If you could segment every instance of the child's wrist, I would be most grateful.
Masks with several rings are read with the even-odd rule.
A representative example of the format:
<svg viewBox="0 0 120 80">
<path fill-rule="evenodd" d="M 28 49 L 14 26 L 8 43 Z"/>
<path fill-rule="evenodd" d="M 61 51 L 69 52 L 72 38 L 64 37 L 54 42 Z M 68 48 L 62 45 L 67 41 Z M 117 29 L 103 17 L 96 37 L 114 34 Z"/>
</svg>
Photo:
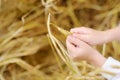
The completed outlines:
<svg viewBox="0 0 120 80">
<path fill-rule="evenodd" d="M 106 60 L 107 59 L 98 52 L 96 51 L 91 55 L 92 56 L 88 58 L 87 62 L 97 67 L 102 67 Z"/>
<path fill-rule="evenodd" d="M 119 38 L 120 26 L 119 26 L 115 28 L 110 30 L 105 31 L 106 35 L 107 33 L 107 38 L 108 42 L 110 42 L 116 40 L 120 40 Z"/>
<path fill-rule="evenodd" d="M 112 41 L 116 39 L 113 31 L 112 30 L 108 30 L 103 32 L 105 36 L 104 37 L 104 42 L 107 43 Z"/>
</svg>

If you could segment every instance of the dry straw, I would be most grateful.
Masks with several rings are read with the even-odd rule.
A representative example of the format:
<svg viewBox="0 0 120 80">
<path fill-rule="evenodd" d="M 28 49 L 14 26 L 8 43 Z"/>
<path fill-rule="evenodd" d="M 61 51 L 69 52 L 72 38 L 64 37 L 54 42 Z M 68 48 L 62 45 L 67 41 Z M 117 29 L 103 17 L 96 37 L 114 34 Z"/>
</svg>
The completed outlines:
<svg viewBox="0 0 120 80">
<path fill-rule="evenodd" d="M 81 75 L 80 71 L 77 66 L 73 60 L 69 58 L 69 55 L 66 49 L 62 43 L 61 41 L 60 41 L 52 34 L 50 25 L 53 25 L 54 27 L 55 28 L 59 31 L 66 37 L 69 35 L 73 34 L 71 33 L 70 32 L 59 27 L 52 23 L 50 23 L 50 14 L 49 12 L 47 23 L 48 35 L 49 41 L 53 50 L 54 50 L 54 53 L 56 50 L 57 55 L 55 54 L 57 60 L 58 60 L 58 56 L 61 58 L 70 69 L 72 72 L 72 73 L 77 74 L 76 78 L 78 79 L 87 79 L 91 78 L 91 79 L 93 78 L 90 77 L 86 78 L 88 77 L 84 77 L 82 78 Z M 94 74 L 101 73 L 105 73 L 113 76 L 116 74 L 112 72 L 110 72 L 99 68 L 97 69 L 93 72 Z M 83 65 L 83 72 L 85 75 L 86 71 L 86 64 L 88 63 L 84 62 L 83 61 L 82 67 Z M 104 44 L 103 47 L 102 51 L 102 55 L 105 56 L 106 44 Z M 119 68 L 119 66 L 113 65 L 114 68 Z M 94 77 L 93 79 L 97 79 L 97 78 L 100 79 L 102 78 L 99 77 Z M 69 80 L 70 76 L 65 79 L 67 79 L 68 78 Z M 72 75 L 71 77 L 73 77 Z"/>
<path fill-rule="evenodd" d="M 53 36 L 50 28 L 50 13 L 48 16 L 47 24 L 48 32 L 49 36 L 48 34 L 50 40 L 53 45 L 53 46 L 61 59 L 64 61 L 67 66 L 71 69 L 72 73 L 74 73 L 78 75 L 80 75 L 79 69 L 77 67 L 74 62 L 70 59 L 68 54 L 65 48 L 61 42 L 56 38 L 55 39 L 54 34 Z M 62 32 L 65 36 L 69 34 L 69 32 L 64 30 L 60 28 L 55 26 L 58 30 Z"/>
<path fill-rule="evenodd" d="M 119 15 L 120 9 L 120 0 L 28 0 L 0 0 L 0 80 L 105 80 L 100 74 L 101 69 L 96 68 L 93 66 L 84 62 L 75 62 L 70 59 L 67 52 L 64 44 L 65 40 L 66 36 L 72 33 L 66 31 L 73 27 L 80 26 L 86 26 L 99 30 L 105 30 L 116 27 L 120 19 L 120 13 Z M 111 56 L 119 60 L 120 60 L 120 46 L 117 41 L 116 43 L 114 40 L 114 42 L 100 46 L 95 47 L 101 52 L 102 52 L 105 57 Z M 48 20 L 48 26 L 46 27 L 48 13 L 52 13 L 51 21 Z M 54 55 L 56 56 L 56 60 L 54 60 L 53 53 L 54 50 Z M 103 72 L 111 74 L 113 74 L 114 73 L 107 72 L 103 70 Z M 111 67 L 118 68 L 120 67 L 115 65 Z M 52 51 L 49 45 L 51 45 L 53 50 Z M 49 35 L 48 32 L 47 27 L 49 27 Z M 48 33 L 49 41 L 46 35 Z M 56 24 L 60 26 L 60 27 L 56 26 Z M 53 31 L 57 29 L 57 32 Z M 59 64 L 60 70 L 58 67 Z M 58 64 L 55 63 L 57 62 Z"/>
<path fill-rule="evenodd" d="M 58 63 L 60 63 L 59 56 L 60 57 L 71 71 L 73 75 L 71 75 L 72 79 L 74 76 L 74 78 L 79 79 L 87 79 L 91 78 L 92 79 L 92 77 L 88 76 L 90 77 L 86 78 L 88 77 L 82 77 L 79 69 L 78 68 L 78 64 L 77 66 L 73 60 L 69 58 L 69 55 L 67 51 L 62 42 L 55 37 L 52 33 L 51 29 L 50 24 L 54 26 L 54 28 L 58 29 L 58 31 L 59 31 L 65 36 L 71 35 L 71 33 L 70 32 L 59 27 L 52 23 L 50 23 L 50 15 L 49 13 L 47 23 L 48 35 L 47 35 L 49 39 L 49 41 L 53 50 L 55 53 L 56 54 L 54 54 L 58 62 L 59 61 Z M 97 74 L 102 72 L 103 73 L 104 73 L 111 75 L 116 75 L 112 72 L 109 72 L 105 70 L 102 70 L 99 68 L 97 69 L 93 72 L 91 73 Z M 82 63 L 83 69 L 83 73 L 86 74 L 86 64 L 88 63 L 84 62 Z M 105 45 L 103 45 L 103 50 L 102 51 L 104 56 L 105 52 Z M 93 80 L 94 79 L 98 79 L 96 78 L 101 79 L 100 77 L 93 77 Z M 66 78 L 67 79 L 71 78 L 70 77 L 70 76 Z M 60 68 L 63 68 L 60 66 L 59 64 Z"/>
</svg>

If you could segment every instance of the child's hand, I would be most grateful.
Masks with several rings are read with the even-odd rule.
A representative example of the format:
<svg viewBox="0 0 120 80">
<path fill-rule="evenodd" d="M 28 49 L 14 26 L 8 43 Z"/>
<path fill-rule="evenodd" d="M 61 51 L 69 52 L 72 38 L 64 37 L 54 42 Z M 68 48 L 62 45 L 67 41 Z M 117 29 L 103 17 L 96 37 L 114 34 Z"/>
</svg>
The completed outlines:
<svg viewBox="0 0 120 80">
<path fill-rule="evenodd" d="M 83 27 L 79 28 L 75 28 L 71 29 L 71 32 L 74 34 L 72 35 L 87 43 L 90 45 L 95 45 L 102 44 L 108 42 L 108 38 L 107 34 L 109 34 L 104 32 L 105 31 L 98 31 L 88 28 Z"/>
<path fill-rule="evenodd" d="M 85 60 L 90 63 L 96 66 L 100 67 L 104 64 L 105 60 L 105 58 L 98 52 L 93 48 L 89 46 L 89 45 L 77 38 L 71 35 L 69 36 L 68 37 L 66 41 L 67 49 L 69 54 L 72 59 L 80 61 L 78 60 Z"/>
</svg>

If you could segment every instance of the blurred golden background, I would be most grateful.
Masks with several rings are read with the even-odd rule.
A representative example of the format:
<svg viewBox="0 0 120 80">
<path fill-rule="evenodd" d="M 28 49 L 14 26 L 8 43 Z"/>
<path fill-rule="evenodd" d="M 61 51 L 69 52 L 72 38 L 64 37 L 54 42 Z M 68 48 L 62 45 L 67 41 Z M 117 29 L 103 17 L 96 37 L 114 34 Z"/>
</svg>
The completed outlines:
<svg viewBox="0 0 120 80">
<path fill-rule="evenodd" d="M 55 24 L 64 29 L 69 31 L 70 28 L 77 27 L 85 26 L 88 27 L 98 30 L 105 30 L 113 28 L 117 26 L 120 20 L 120 0 L 0 0 L 0 80 L 91 80 L 95 80 L 97 76 L 99 78 L 96 80 L 106 80 L 103 78 L 98 74 L 92 74 L 92 77 L 88 77 L 86 72 L 93 72 L 96 70 L 89 67 L 91 65 L 87 65 L 87 68 L 80 67 L 83 65 L 79 66 L 83 76 L 79 79 L 76 79 L 69 74 L 69 70 L 63 62 L 61 60 L 61 65 L 64 71 L 61 71 L 58 65 L 52 50 L 48 41 L 48 39 L 46 35 L 48 34 L 47 27 L 47 19 L 48 13 L 51 13 L 51 22 Z M 119 60 L 120 60 L 120 45 L 116 42 L 113 42 L 100 46 L 97 47 L 100 52 L 106 57 L 111 56 Z M 57 31 L 53 32 L 57 34 Z"/>
</svg>

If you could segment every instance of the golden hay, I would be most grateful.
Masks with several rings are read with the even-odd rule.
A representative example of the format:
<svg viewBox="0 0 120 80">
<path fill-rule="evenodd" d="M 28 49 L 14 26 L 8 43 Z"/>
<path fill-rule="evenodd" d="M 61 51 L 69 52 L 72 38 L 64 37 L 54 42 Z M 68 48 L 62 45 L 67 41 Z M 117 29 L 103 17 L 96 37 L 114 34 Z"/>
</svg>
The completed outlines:
<svg viewBox="0 0 120 80">
<path fill-rule="evenodd" d="M 65 47 L 65 39 L 67 35 L 72 33 L 69 33 L 69 29 L 74 27 L 85 26 L 90 27 L 94 29 L 101 30 L 105 30 L 116 27 L 117 26 L 120 19 L 120 0 L 0 0 L 0 80 L 105 80 L 99 73 L 101 70 L 85 62 L 73 63 L 80 69 L 76 72 L 80 72 L 79 76 L 73 75 L 73 74 L 70 69 L 73 69 L 73 65 L 70 64 L 71 60 L 70 61 L 68 57 L 64 57 L 69 55 L 68 54 L 58 54 L 60 55 L 65 56 L 61 59 L 56 52 L 55 54 L 56 50 L 52 42 L 51 44 L 52 48 L 50 46 L 49 42 L 51 42 L 52 41 L 47 38 L 48 31 L 47 30 L 47 25 L 48 13 L 51 13 L 51 23 L 49 24 L 51 28 L 51 30 L 53 34 L 52 36 L 57 43 L 56 45 L 59 46 L 63 46 L 64 48 L 59 47 L 58 50 L 63 50 L 61 51 L 67 53 Z M 115 41 L 108 44 L 104 44 L 103 46 L 97 46 L 96 48 L 106 57 L 111 56 L 119 60 L 120 60 L 120 45 L 116 42 Z M 65 64 L 62 60 L 68 61 L 68 68 Z M 120 68 L 117 66 L 112 66 L 115 67 Z M 61 27 L 59 27 L 55 26 L 57 25 Z"/>
</svg>

